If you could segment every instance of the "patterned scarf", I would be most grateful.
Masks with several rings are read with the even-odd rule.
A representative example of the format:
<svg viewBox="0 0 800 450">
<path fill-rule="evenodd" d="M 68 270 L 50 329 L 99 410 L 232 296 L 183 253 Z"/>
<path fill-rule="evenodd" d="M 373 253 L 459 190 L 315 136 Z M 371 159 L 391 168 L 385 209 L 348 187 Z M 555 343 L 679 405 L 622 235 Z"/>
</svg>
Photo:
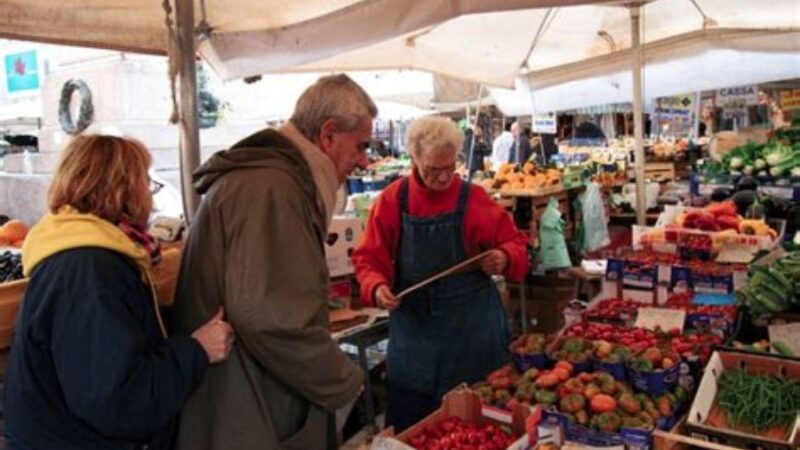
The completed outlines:
<svg viewBox="0 0 800 450">
<path fill-rule="evenodd" d="M 145 223 L 135 223 L 123 217 L 116 225 L 132 241 L 143 248 L 150 256 L 153 267 L 161 261 L 161 250 L 160 243 L 152 236 L 147 233 Z"/>
</svg>

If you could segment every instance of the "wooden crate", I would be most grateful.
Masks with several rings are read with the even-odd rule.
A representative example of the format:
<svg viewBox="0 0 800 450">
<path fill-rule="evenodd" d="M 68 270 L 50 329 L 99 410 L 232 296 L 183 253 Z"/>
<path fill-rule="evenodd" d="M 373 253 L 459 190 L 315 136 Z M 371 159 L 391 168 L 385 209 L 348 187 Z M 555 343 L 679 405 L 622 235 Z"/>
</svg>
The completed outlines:
<svg viewBox="0 0 800 450">
<path fill-rule="evenodd" d="M 684 416 L 670 431 L 658 430 L 653 431 L 653 448 L 660 450 L 687 450 L 695 448 L 714 450 L 736 450 L 736 448 L 706 441 L 685 435 L 685 423 L 686 417 Z"/>
<path fill-rule="evenodd" d="M 569 222 L 569 200 L 567 192 L 562 191 L 553 195 L 540 197 L 536 197 L 532 200 L 533 218 L 537 222 L 544 213 L 549 203 L 550 198 L 555 198 L 558 202 L 558 206 L 564 220 Z"/>
<path fill-rule="evenodd" d="M 503 197 L 539 197 L 552 195 L 564 191 L 564 186 L 560 181 L 558 184 L 545 186 L 534 189 L 511 189 L 496 191 Z"/>
<path fill-rule="evenodd" d="M 668 181 L 674 181 L 676 176 L 675 167 L 674 162 L 654 162 L 645 164 L 645 180 Z"/>
<path fill-rule="evenodd" d="M 14 332 L 15 324 L 21 302 L 28 284 L 28 278 L 0 284 L 0 349 L 5 349 L 10 347 L 11 338 Z"/>
</svg>

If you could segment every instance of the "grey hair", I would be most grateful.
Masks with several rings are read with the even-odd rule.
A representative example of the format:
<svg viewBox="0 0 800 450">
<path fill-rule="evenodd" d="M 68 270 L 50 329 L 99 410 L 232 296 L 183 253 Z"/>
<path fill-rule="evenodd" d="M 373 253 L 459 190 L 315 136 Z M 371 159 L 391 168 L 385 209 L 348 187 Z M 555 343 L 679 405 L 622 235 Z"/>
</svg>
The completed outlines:
<svg viewBox="0 0 800 450">
<path fill-rule="evenodd" d="M 377 115 L 378 111 L 375 104 L 363 89 L 345 74 L 340 74 L 322 77 L 304 91 L 297 101 L 293 114 L 290 120 L 300 133 L 312 142 L 316 142 L 323 124 L 329 119 L 333 119 L 339 132 L 351 132 L 357 130 L 362 124 L 365 118 L 374 119 Z"/>
<path fill-rule="evenodd" d="M 460 150 L 463 144 L 464 136 L 453 121 L 446 117 L 428 116 L 416 119 L 412 122 L 407 131 L 406 140 L 409 153 L 416 157 L 420 157 L 423 152 L 436 151 L 448 145 L 452 146 L 456 153 Z"/>
</svg>

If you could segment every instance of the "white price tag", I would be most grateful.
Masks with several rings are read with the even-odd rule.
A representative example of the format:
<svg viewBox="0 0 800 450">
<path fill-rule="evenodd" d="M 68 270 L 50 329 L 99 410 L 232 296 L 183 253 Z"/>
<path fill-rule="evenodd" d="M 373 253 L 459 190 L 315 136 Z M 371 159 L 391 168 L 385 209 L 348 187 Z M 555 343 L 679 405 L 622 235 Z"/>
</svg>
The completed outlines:
<svg viewBox="0 0 800 450">
<path fill-rule="evenodd" d="M 771 325 L 768 327 L 770 340 L 771 343 L 778 341 L 784 342 L 794 354 L 796 356 L 800 356 L 800 323 L 791 323 L 787 324 Z"/>
<path fill-rule="evenodd" d="M 653 329 L 657 326 L 662 330 L 667 331 L 676 328 L 683 330 L 686 314 L 684 310 L 677 309 L 657 308 L 643 307 L 638 309 L 635 326 L 641 328 Z"/>
<path fill-rule="evenodd" d="M 373 440 L 370 446 L 370 450 L 414 450 L 414 448 L 392 437 L 388 437 L 376 436 Z"/>
</svg>

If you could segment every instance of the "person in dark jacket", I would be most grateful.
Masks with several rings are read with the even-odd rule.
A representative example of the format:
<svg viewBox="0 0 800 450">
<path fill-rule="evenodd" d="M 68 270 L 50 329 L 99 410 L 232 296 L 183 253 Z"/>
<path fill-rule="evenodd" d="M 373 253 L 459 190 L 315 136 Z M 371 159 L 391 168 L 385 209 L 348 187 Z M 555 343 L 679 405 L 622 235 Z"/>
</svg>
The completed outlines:
<svg viewBox="0 0 800 450">
<path fill-rule="evenodd" d="M 474 124 L 465 131 L 464 142 L 462 146 L 462 157 L 464 161 L 469 161 L 468 167 L 470 175 L 477 171 L 483 171 L 484 158 L 491 156 L 491 152 L 484 139 L 483 130 L 477 125 Z"/>
<path fill-rule="evenodd" d="M 222 319 L 223 309 L 189 336 L 167 338 L 159 312 L 153 282 L 153 266 L 160 258 L 159 246 L 143 229 L 152 206 L 147 170 L 151 159 L 145 147 L 132 139 L 88 134 L 74 138 L 67 147 L 48 194 L 49 212 L 31 231 L 23 245 L 23 267 L 30 279 L 18 318 L 7 371 L 5 391 L 6 435 L 10 449 L 39 450 L 168 449 L 174 437 L 174 420 L 189 395 L 200 382 L 208 364 L 226 359 L 233 341 L 233 329 Z"/>
</svg>

